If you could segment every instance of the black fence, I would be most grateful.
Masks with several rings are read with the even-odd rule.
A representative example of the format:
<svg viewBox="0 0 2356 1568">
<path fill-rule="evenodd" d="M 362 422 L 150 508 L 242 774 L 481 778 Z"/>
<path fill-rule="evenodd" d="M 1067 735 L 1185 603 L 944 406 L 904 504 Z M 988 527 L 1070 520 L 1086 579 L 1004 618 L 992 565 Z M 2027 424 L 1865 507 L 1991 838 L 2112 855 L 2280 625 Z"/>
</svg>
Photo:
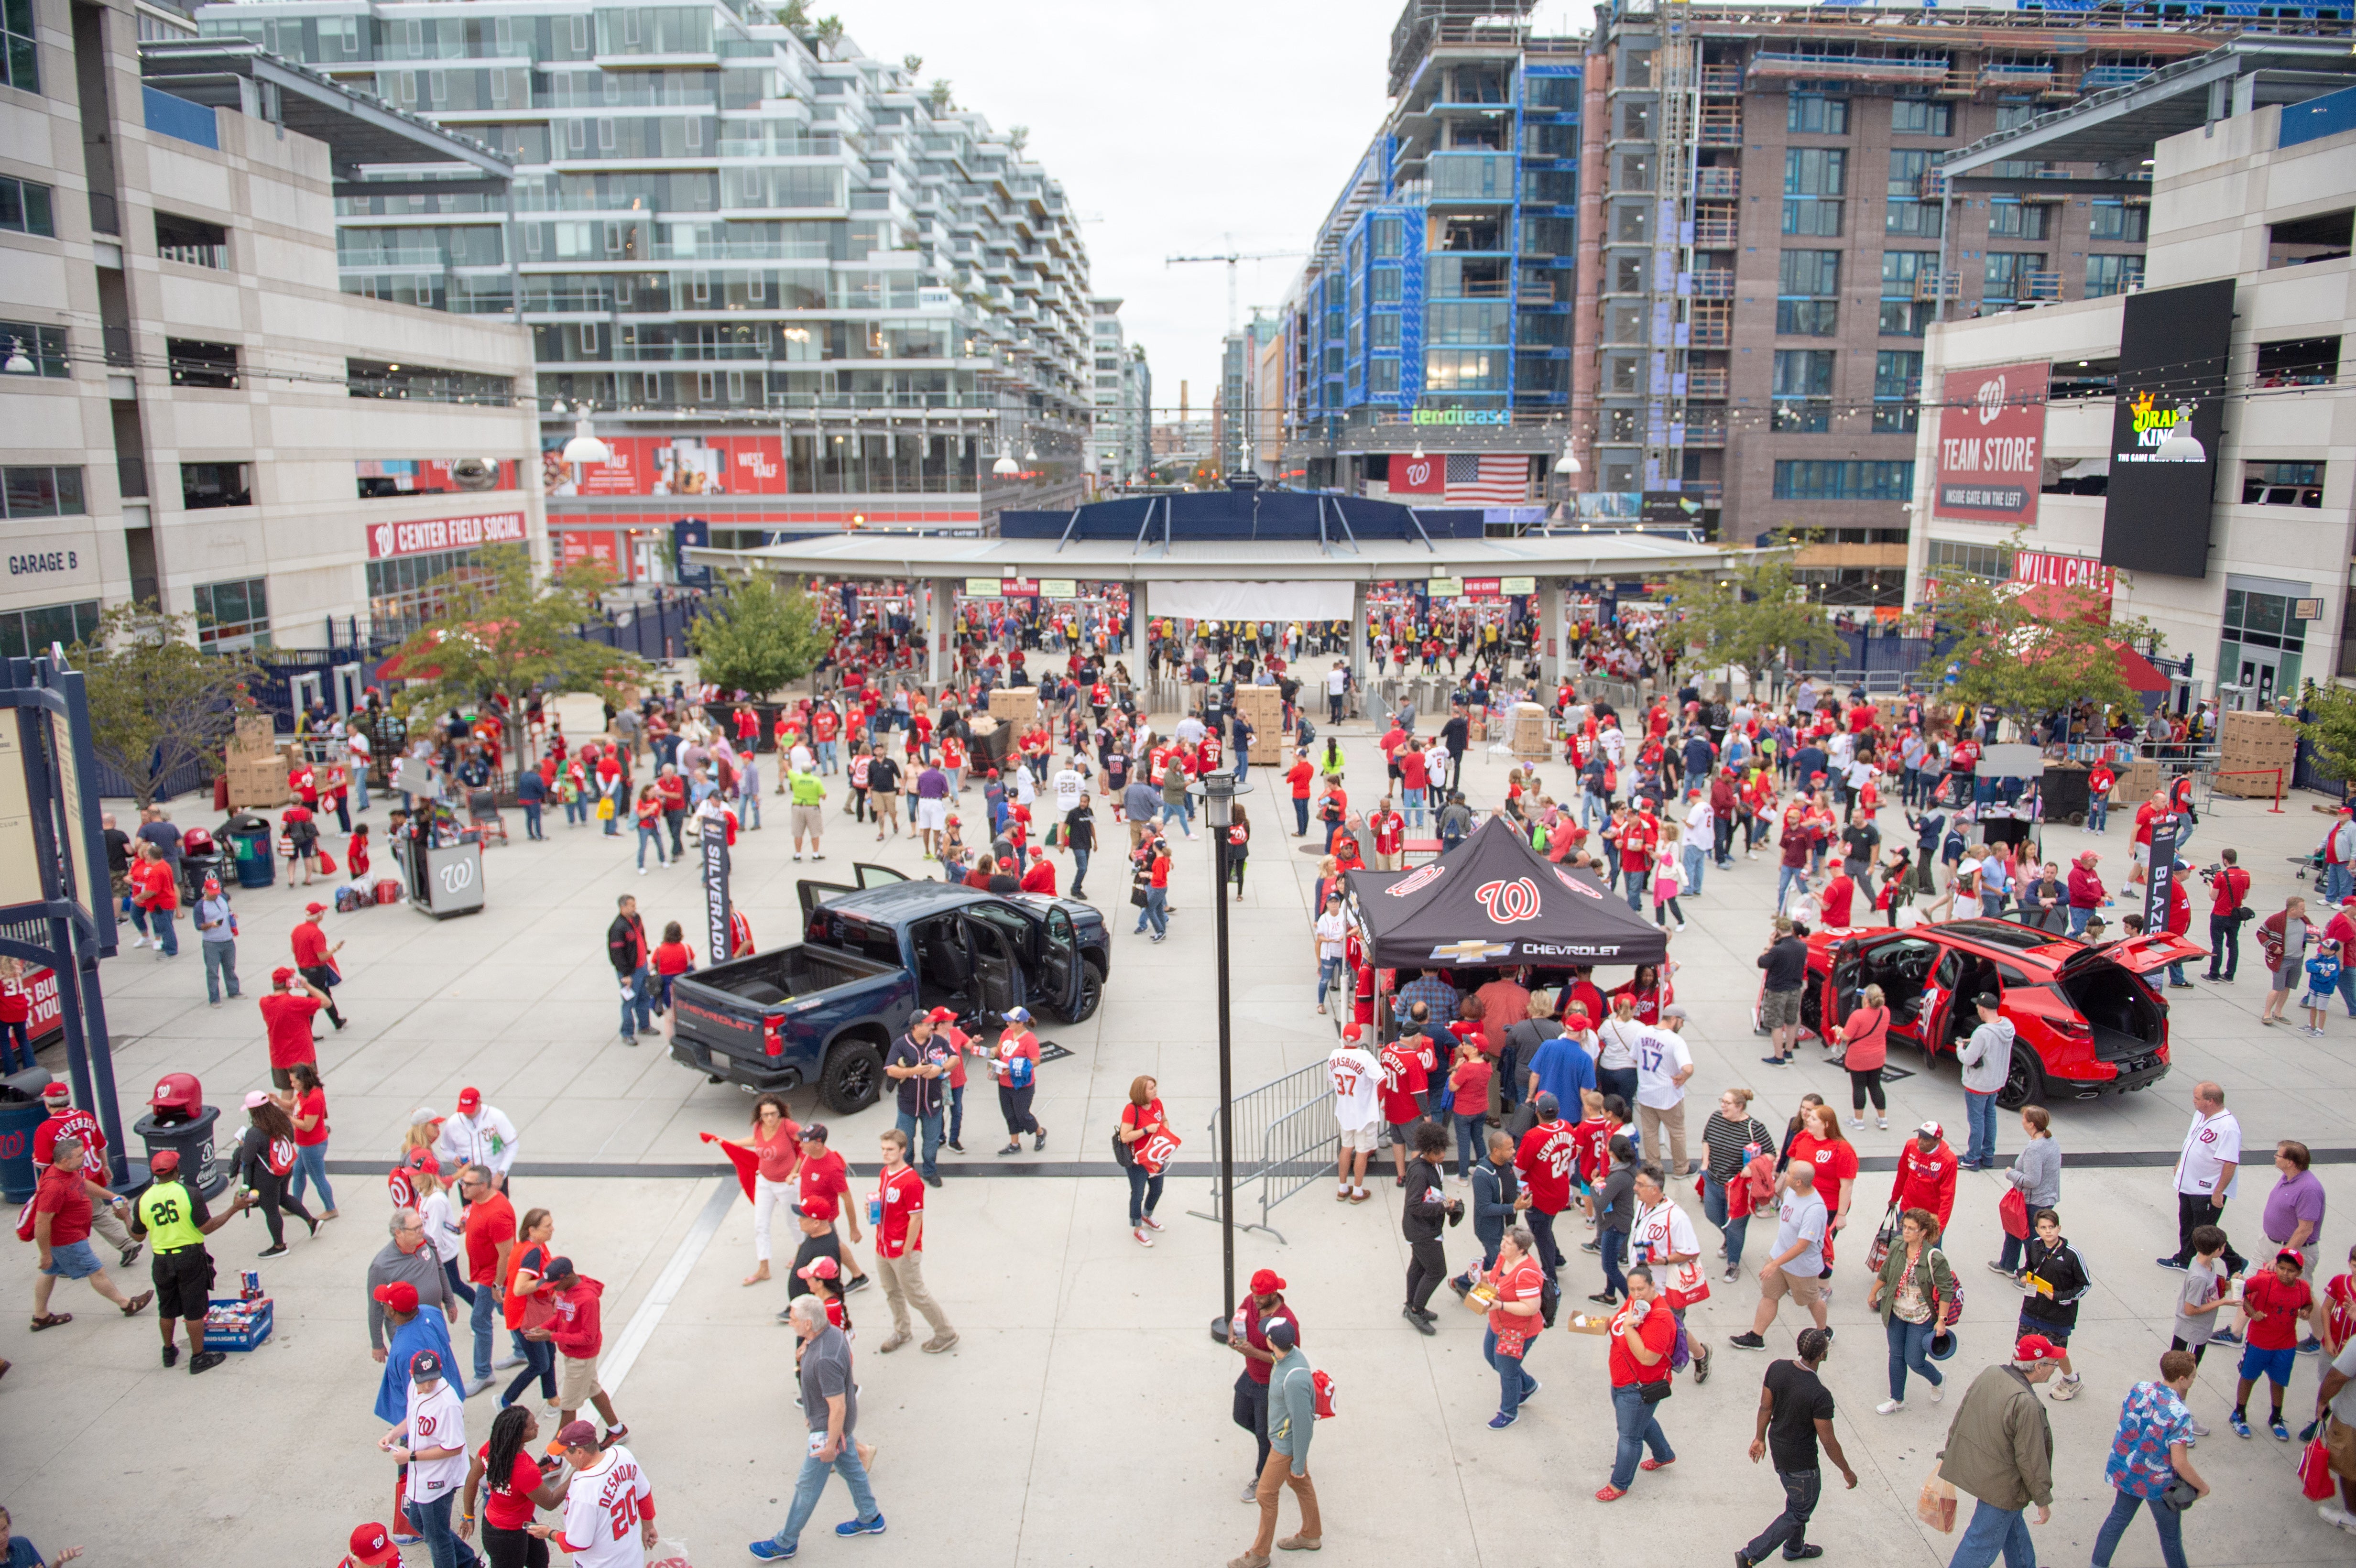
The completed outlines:
<svg viewBox="0 0 2356 1568">
<path fill-rule="evenodd" d="M 688 628 L 705 611 L 706 602 L 700 595 L 664 595 L 649 602 L 620 605 L 605 611 L 602 622 L 584 624 L 580 630 L 584 637 L 658 663 L 689 656 Z"/>
</svg>

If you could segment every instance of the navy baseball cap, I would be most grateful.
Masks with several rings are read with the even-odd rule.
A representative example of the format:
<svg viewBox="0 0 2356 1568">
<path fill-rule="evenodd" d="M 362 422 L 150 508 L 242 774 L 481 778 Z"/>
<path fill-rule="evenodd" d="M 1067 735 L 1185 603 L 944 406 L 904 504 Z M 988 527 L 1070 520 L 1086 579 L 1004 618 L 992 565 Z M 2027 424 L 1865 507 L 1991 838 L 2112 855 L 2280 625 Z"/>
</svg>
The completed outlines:
<svg viewBox="0 0 2356 1568">
<path fill-rule="evenodd" d="M 428 1348 L 414 1352 L 408 1366 L 412 1381 L 428 1381 L 444 1377 L 444 1367 L 437 1352 Z"/>
<path fill-rule="evenodd" d="M 543 1275 L 546 1280 L 552 1282 L 572 1278 L 575 1273 L 573 1263 L 567 1257 L 558 1256 L 548 1261 Z"/>
</svg>

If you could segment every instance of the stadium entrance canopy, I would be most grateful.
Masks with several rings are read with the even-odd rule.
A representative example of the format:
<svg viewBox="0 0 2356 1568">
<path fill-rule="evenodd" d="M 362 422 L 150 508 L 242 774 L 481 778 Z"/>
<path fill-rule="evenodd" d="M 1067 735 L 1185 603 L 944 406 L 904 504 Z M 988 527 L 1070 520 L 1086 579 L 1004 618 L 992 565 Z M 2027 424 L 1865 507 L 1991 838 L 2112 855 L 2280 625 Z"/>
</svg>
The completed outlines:
<svg viewBox="0 0 2356 1568">
<path fill-rule="evenodd" d="M 1537 600 L 1547 677 L 1558 676 L 1564 590 L 1636 595 L 1648 578 L 1725 563 L 1730 554 L 1681 537 L 1537 526 L 1535 508 L 1425 509 L 1386 501 L 1276 489 L 1235 488 L 1120 498 L 1055 512 L 1001 512 L 997 538 L 854 533 L 788 540 L 750 549 L 689 549 L 689 563 L 853 581 L 895 578 L 931 583 L 927 676 L 936 681 L 947 676 L 947 613 L 958 593 L 983 595 L 1010 581 L 1055 597 L 1051 585 L 1105 582 L 1126 586 L 1137 614 L 1195 620 L 1350 620 L 1355 663 L 1364 667 L 1366 591 L 1378 582 L 1419 582 L 1435 597 L 1531 595 Z"/>
</svg>

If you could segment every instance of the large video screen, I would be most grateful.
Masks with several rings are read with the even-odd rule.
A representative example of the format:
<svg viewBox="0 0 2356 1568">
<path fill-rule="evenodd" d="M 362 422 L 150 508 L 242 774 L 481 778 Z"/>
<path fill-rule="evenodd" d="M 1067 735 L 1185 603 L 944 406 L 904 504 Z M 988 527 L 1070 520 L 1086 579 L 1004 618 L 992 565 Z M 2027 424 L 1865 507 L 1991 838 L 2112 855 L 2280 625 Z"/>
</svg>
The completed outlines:
<svg viewBox="0 0 2356 1568">
<path fill-rule="evenodd" d="M 2128 294 L 2124 310 L 2101 560 L 2106 565 L 2197 579 L 2206 574 L 2234 302 L 2233 279 Z"/>
</svg>

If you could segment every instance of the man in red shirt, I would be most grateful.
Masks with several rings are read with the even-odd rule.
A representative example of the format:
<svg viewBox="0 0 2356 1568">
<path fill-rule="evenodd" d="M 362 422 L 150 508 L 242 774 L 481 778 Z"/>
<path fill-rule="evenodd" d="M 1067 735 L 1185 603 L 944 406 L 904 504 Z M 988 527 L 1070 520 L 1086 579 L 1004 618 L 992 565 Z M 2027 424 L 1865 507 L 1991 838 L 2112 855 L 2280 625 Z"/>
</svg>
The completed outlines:
<svg viewBox="0 0 2356 1568">
<path fill-rule="evenodd" d="M 831 1224 L 839 1216 L 848 1223 L 851 1243 L 862 1241 L 857 1210 L 842 1201 L 848 1195 L 848 1167 L 841 1156 L 830 1150 L 828 1128 L 815 1121 L 802 1129 L 803 1155 L 798 1179 L 798 1213 Z M 862 1271 L 845 1283 L 845 1293 L 865 1286 L 870 1281 Z M 843 1254 L 846 1264 L 856 1266 L 846 1249 Z"/>
<path fill-rule="evenodd" d="M 474 1288 L 471 1318 L 474 1384 L 487 1383 L 496 1371 L 523 1364 L 523 1357 L 513 1353 L 495 1362 L 492 1350 L 502 1311 L 498 1291 L 507 1277 L 507 1265 L 518 1235 L 514 1208 L 487 1167 L 471 1163 L 460 1168 L 456 1180 L 466 1207 L 463 1235 L 468 1279 Z"/>
<path fill-rule="evenodd" d="M 293 969 L 283 965 L 273 971 L 273 991 L 257 1000 L 266 1029 L 271 1079 L 281 1093 L 292 1090 L 291 1069 L 300 1063 L 316 1063 L 312 1019 L 324 1008 L 332 1007 L 327 993 Z"/>
<path fill-rule="evenodd" d="M 1618 838 L 1620 869 L 1624 880 L 1624 891 L 1631 909 L 1641 912 L 1642 900 L 1649 893 L 1654 850 L 1659 837 L 1659 827 L 1647 798 L 1640 798 L 1638 809 L 1620 823 Z"/>
<path fill-rule="evenodd" d="M 341 941 L 329 945 L 318 920 L 326 911 L 326 906 L 315 901 L 305 906 L 305 919 L 294 928 L 290 937 L 296 969 L 323 1002 L 334 1029 L 342 1029 L 346 1022 L 334 1005 L 330 992 L 342 977 L 333 955 L 341 950 Z"/>
<path fill-rule="evenodd" d="M 2212 905 L 2210 921 L 2211 959 L 2206 979 L 2232 983 L 2238 966 L 2240 912 L 2246 906 L 2251 880 L 2248 872 L 2238 866 L 2237 851 L 2230 848 L 2220 850 L 2221 869 L 2211 880 Z M 2342 941 L 2342 955 L 2356 953 L 2356 924 L 2351 924 L 2343 906 L 2326 931 L 2326 937 Z M 2356 1018 L 2356 978 L 2343 961 L 2340 991 L 2351 1016 Z"/>
<path fill-rule="evenodd" d="M 1954 1201 L 1957 1157 L 1944 1140 L 1941 1124 L 1927 1120 L 1901 1151 L 1891 1193 L 1891 1203 L 1899 1212 L 1919 1208 L 1934 1215 L 1944 1233 Z"/>
<path fill-rule="evenodd" d="M 1419 1032 L 1404 1036 L 1384 1046 L 1377 1056 L 1382 1072 L 1379 1097 L 1388 1141 L 1394 1156 L 1396 1185 L 1405 1187 L 1408 1142 L 1415 1124 L 1423 1119 L 1422 1094 L 1429 1081 L 1420 1059 L 1428 1042 Z"/>
<path fill-rule="evenodd" d="M 143 933 L 142 944 L 151 934 L 160 960 L 177 955 L 174 914 L 178 906 L 177 877 L 153 841 L 142 839 L 136 848 L 137 857 L 126 873 L 130 888 L 134 925 Z"/>
<path fill-rule="evenodd" d="M 1561 1119 L 1559 1105 L 1551 1093 L 1541 1092 L 1531 1104 L 1538 1121 L 1524 1137 L 1515 1154 L 1515 1168 L 1522 1183 L 1521 1215 L 1537 1240 L 1539 1258 L 1548 1279 L 1558 1282 L 1562 1258 L 1554 1233 L 1555 1218 L 1569 1204 L 1570 1175 L 1577 1157 L 1577 1141 L 1572 1126 Z"/>
<path fill-rule="evenodd" d="M 1259 1467 L 1245 1484 L 1245 1498 L 1256 1498 L 1258 1475 L 1267 1464 L 1269 1386 L 1272 1367 L 1280 1356 L 1269 1346 L 1262 1325 L 1279 1316 L 1294 1324 L 1297 1342 L 1299 1316 L 1282 1294 L 1287 1283 L 1272 1270 L 1262 1268 L 1250 1276 L 1249 1293 L 1230 1322 L 1228 1346 L 1245 1357 L 1245 1369 L 1236 1381 L 1233 1417 L 1236 1425 L 1254 1434 L 1260 1448 Z"/>
<path fill-rule="evenodd" d="M 1825 928 L 1845 928 L 1851 924 L 1856 885 L 1845 869 L 1837 869 L 1823 888 L 1818 899 Z"/>
<path fill-rule="evenodd" d="M 1650 1450 L 1641 1467 L 1651 1471 L 1673 1464 L 1676 1458 L 1655 1413 L 1657 1406 L 1644 1402 L 1644 1387 L 1667 1381 L 1672 1372 L 1670 1354 L 1677 1334 L 1676 1317 L 1657 1298 L 1650 1267 L 1639 1264 L 1627 1270 L 1628 1301 L 1611 1320 L 1609 1366 L 1614 1411 L 1620 1435 L 1611 1479 L 1594 1494 L 1599 1501 L 1611 1502 L 1624 1495 L 1638 1468 L 1638 1454 Z"/>
<path fill-rule="evenodd" d="M 920 1348 L 927 1353 L 940 1353 L 956 1346 L 959 1338 L 925 1284 L 922 1273 L 926 1187 L 919 1172 L 906 1161 L 910 1136 L 895 1126 L 879 1134 L 883 1159 L 874 1207 L 878 1269 L 894 1318 L 894 1331 L 878 1349 L 886 1354 L 905 1346 L 912 1338 L 910 1307 L 922 1314 L 934 1333 Z"/>
<path fill-rule="evenodd" d="M 1338 872 L 1343 873 L 1364 869 L 1364 859 L 1358 836 L 1354 828 L 1345 822 L 1329 841 L 1328 851 L 1335 860 Z"/>
<path fill-rule="evenodd" d="M 1154 927 L 1151 941 L 1160 943 L 1167 936 L 1167 901 L 1171 863 L 1166 838 L 1156 829 L 1151 841 L 1141 852 L 1147 873 L 1147 900 L 1132 934 L 1143 933 L 1149 923 Z"/>
<path fill-rule="evenodd" d="M 1405 825 L 1390 796 L 1386 795 L 1367 823 L 1373 840 L 1376 869 L 1397 870 L 1403 869 L 1404 836 Z"/>
<path fill-rule="evenodd" d="M 32 1202 L 33 1235 L 39 1255 L 31 1327 L 36 1332 L 70 1321 L 71 1314 L 51 1315 L 48 1307 L 58 1278 L 88 1279 L 97 1293 L 129 1317 L 137 1314 L 155 1298 L 152 1290 L 126 1300 L 88 1241 L 93 1228 L 93 1200 L 118 1210 L 123 1200 L 91 1179 L 85 1168 L 85 1151 L 80 1140 L 67 1136 L 55 1144 L 50 1165 L 41 1173 Z"/>
<path fill-rule="evenodd" d="M 54 1163 L 56 1146 L 63 1139 L 78 1139 L 84 1149 L 86 1168 L 103 1174 L 107 1140 L 95 1116 L 88 1110 L 71 1104 L 70 1085 L 53 1081 L 42 1093 L 47 1117 L 35 1130 L 32 1142 L 32 1161 L 36 1170 L 45 1170 Z M 136 1261 L 142 1245 L 131 1236 L 123 1216 L 110 1205 L 95 1208 L 92 1218 L 93 1231 L 119 1252 L 121 1264 L 127 1268 Z"/>
<path fill-rule="evenodd" d="M 1285 775 L 1290 785 L 1296 818 L 1295 837 L 1305 837 L 1308 830 L 1309 805 L 1315 771 L 1306 754 L 1296 754 L 1295 762 Z"/>
</svg>

